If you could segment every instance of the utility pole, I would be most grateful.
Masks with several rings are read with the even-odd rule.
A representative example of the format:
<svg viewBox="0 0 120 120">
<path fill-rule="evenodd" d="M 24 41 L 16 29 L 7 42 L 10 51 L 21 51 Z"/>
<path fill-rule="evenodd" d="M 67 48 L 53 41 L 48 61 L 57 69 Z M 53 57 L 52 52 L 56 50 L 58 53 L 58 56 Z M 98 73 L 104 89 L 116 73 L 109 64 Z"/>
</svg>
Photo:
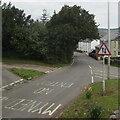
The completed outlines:
<svg viewBox="0 0 120 120">
<path fill-rule="evenodd" d="M 109 5 L 109 0 L 108 1 L 108 48 L 110 51 L 110 18 Z M 108 68 L 107 79 L 110 79 L 110 56 L 108 56 Z"/>
</svg>

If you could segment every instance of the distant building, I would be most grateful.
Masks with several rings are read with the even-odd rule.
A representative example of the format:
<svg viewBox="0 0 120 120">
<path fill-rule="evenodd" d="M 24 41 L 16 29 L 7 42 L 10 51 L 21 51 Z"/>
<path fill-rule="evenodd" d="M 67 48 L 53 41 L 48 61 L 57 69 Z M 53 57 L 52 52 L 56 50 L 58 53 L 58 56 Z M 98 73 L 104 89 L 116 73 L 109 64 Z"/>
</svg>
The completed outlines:
<svg viewBox="0 0 120 120">
<path fill-rule="evenodd" d="M 118 34 L 119 32 L 118 33 L 118 28 L 116 29 L 111 29 L 110 32 L 110 40 L 111 38 L 110 47 L 111 57 L 115 57 L 120 56 L 120 38 Z M 108 46 L 108 34 L 107 34 L 100 39 L 100 44 L 96 46 L 95 45 L 96 50 L 96 54 L 97 53 L 100 47 L 103 42 Z"/>
<path fill-rule="evenodd" d="M 94 40 L 90 42 L 89 39 L 87 39 L 83 42 L 79 42 L 78 45 L 78 46 L 77 50 L 81 50 L 80 51 L 89 53 L 96 48 L 95 47 L 95 46 L 100 44 L 100 40 Z M 106 35 L 107 33 L 107 29 L 105 29 L 99 28 L 100 37 L 101 35 L 102 37 Z"/>
</svg>

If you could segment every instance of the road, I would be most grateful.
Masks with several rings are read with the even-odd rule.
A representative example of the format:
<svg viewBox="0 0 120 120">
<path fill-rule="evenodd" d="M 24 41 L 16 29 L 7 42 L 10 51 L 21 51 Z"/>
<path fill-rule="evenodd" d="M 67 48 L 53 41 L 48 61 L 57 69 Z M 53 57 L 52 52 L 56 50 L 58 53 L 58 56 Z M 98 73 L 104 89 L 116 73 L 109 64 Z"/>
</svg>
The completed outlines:
<svg viewBox="0 0 120 120">
<path fill-rule="evenodd" d="M 81 91 L 82 90 L 93 82 L 103 81 L 102 80 L 102 74 L 103 66 L 100 62 L 93 59 L 84 54 L 79 53 L 75 53 L 74 62 L 70 67 L 63 68 L 51 73 L 44 76 L 40 78 L 36 78 L 35 80 L 16 86 L 12 89 L 5 91 L 3 91 L 3 95 L 2 102 L 3 100 L 2 112 L 3 118 L 51 118 L 55 117 L 58 113 L 62 111 L 65 106 L 66 106 L 72 101 L 79 95 L 80 95 Z M 114 67 L 111 67 L 110 71 L 111 75 L 111 78 L 117 78 L 118 76 L 118 69 Z"/>
<path fill-rule="evenodd" d="M 2 86 L 5 86 L 13 82 L 21 79 L 21 78 L 14 74 L 8 71 L 7 69 L 3 68 L 2 69 Z"/>
</svg>

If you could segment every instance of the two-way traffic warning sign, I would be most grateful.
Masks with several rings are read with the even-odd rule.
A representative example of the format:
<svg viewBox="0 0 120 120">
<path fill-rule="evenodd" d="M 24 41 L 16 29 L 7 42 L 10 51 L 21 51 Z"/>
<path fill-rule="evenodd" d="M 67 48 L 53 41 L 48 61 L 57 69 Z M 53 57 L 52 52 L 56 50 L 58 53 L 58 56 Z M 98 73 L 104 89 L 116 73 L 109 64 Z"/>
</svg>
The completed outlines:
<svg viewBox="0 0 120 120">
<path fill-rule="evenodd" d="M 111 54 L 105 43 L 101 43 L 103 44 L 101 45 L 99 50 L 98 51 L 97 55 L 107 55 L 107 56 L 111 55 Z"/>
</svg>

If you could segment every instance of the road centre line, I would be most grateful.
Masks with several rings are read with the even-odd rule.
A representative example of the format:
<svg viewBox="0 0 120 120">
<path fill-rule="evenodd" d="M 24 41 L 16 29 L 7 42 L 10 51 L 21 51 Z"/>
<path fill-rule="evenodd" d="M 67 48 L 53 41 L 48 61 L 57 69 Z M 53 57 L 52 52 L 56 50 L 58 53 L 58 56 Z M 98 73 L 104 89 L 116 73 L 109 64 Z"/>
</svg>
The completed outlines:
<svg viewBox="0 0 120 120">
<path fill-rule="evenodd" d="M 92 79 L 92 85 L 94 82 L 93 71 L 91 66 L 89 64 L 90 71 L 91 69 L 91 74 L 92 76 L 91 75 Z"/>
</svg>

